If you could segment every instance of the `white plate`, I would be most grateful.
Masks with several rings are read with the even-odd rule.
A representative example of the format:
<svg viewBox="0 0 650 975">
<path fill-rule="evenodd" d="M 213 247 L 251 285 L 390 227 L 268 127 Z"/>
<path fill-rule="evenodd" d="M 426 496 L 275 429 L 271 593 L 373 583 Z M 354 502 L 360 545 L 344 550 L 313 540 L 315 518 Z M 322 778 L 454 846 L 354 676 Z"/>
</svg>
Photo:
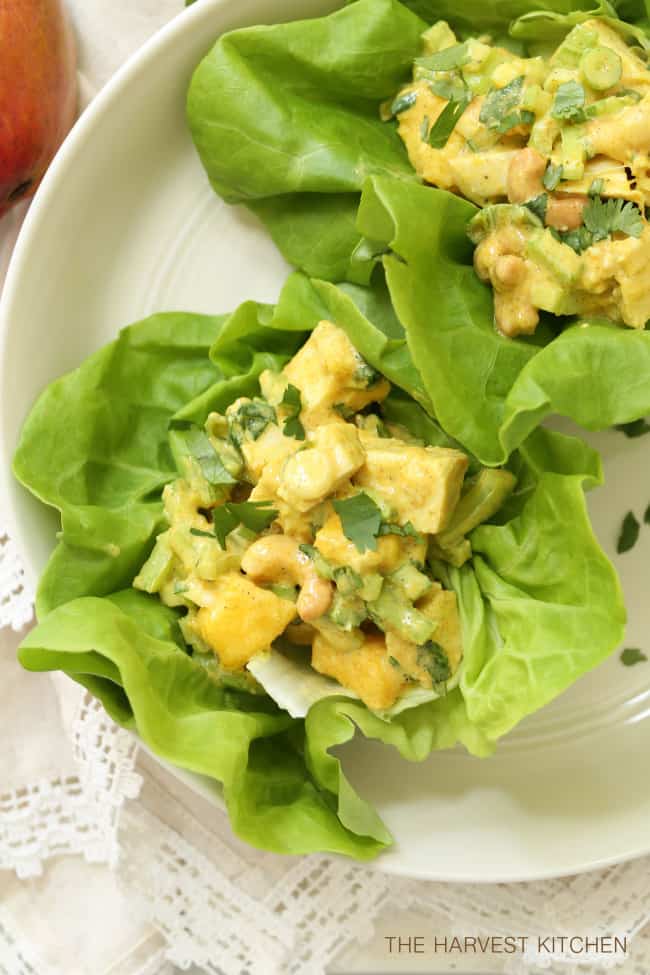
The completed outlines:
<svg viewBox="0 0 650 975">
<path fill-rule="evenodd" d="M 288 270 L 257 222 L 245 210 L 229 208 L 213 195 L 191 144 L 184 120 L 185 91 L 193 68 L 219 33 L 232 27 L 322 13 L 336 5 L 318 0 L 201 0 L 164 30 L 109 84 L 75 128 L 52 167 L 31 208 L 12 262 L 1 309 L 0 370 L 2 386 L 1 449 L 4 502 L 31 575 L 40 572 L 54 543 L 55 518 L 10 480 L 9 465 L 22 421 L 40 389 L 114 336 L 120 327 L 157 310 L 226 311 L 246 297 L 273 301 Z M 650 852 L 650 786 L 646 769 L 650 746 L 650 663 L 625 669 L 616 656 L 503 741 L 495 757 L 479 761 L 457 750 L 435 754 L 425 764 L 409 765 L 388 748 L 359 740 L 345 751 L 345 765 L 353 781 L 378 808 L 398 842 L 378 860 L 378 868 L 396 873 L 454 881 L 528 880 L 584 870 Z M 650 499 L 647 440 L 628 441 L 619 433 L 607 433 L 592 439 L 605 455 L 609 485 L 591 497 L 597 533 L 611 556 L 622 515 L 632 507 L 640 517 Z M 650 554 L 650 527 L 644 527 L 638 547 L 619 559 L 631 615 L 626 644 L 650 650 L 648 582 L 644 570 Z M 217 801 L 214 787 L 185 772 L 181 777 Z"/>
</svg>

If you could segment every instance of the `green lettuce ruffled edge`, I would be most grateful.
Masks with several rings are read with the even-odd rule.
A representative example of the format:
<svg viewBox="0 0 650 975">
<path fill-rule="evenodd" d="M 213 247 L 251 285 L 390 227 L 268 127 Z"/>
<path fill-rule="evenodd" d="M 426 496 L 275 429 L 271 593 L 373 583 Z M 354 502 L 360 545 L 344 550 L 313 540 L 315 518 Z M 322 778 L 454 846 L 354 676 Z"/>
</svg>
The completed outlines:
<svg viewBox="0 0 650 975">
<path fill-rule="evenodd" d="M 622 637 L 624 613 L 619 583 L 592 534 L 581 488 L 601 482 L 599 456 L 579 441 L 540 429 L 510 461 L 519 485 L 501 515 L 504 523 L 485 526 L 473 532 L 474 564 L 460 570 L 438 569 L 458 594 L 465 644 L 465 660 L 460 686 L 443 698 L 385 722 L 348 698 L 331 698 L 314 705 L 305 721 L 292 720 L 266 697 L 217 686 L 182 644 L 175 611 L 127 587 L 148 555 L 161 522 L 160 492 L 175 474 L 167 441 L 169 428 L 188 419 L 201 424 L 211 409 L 222 409 L 237 396 L 255 392 L 261 369 L 282 367 L 322 316 L 334 317 L 364 355 L 396 383 L 389 410 L 431 444 L 452 442 L 424 408 L 428 399 L 396 324 L 384 286 L 337 289 L 296 274 L 289 279 L 276 307 L 247 302 L 229 316 L 159 315 L 124 330 L 119 338 L 41 394 L 25 424 L 14 462 L 15 474 L 35 495 L 61 512 L 63 530 L 38 589 L 39 624 L 20 645 L 20 661 L 30 670 L 61 669 L 98 696 L 114 719 L 134 731 L 159 756 L 221 783 L 234 831 L 253 845 L 283 853 L 330 851 L 364 859 L 377 855 L 392 839 L 377 814 L 355 791 L 331 749 L 360 733 L 393 745 L 409 760 L 423 760 L 430 751 L 460 742 L 477 756 L 490 754 L 498 737 L 605 657 Z M 534 638 L 523 628 L 535 619 Z"/>
</svg>

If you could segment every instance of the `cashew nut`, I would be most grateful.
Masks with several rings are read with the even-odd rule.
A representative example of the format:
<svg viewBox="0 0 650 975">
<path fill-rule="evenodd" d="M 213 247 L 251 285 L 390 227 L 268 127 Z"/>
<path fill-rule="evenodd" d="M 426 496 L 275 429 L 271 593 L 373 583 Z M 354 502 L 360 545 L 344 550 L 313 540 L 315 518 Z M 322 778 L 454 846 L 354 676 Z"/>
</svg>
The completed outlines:
<svg viewBox="0 0 650 975">
<path fill-rule="evenodd" d="M 333 594 L 331 583 L 317 574 L 311 559 L 300 550 L 299 543 L 293 538 L 283 535 L 268 535 L 260 538 L 249 547 L 242 560 L 241 567 L 254 582 L 289 582 L 301 587 L 296 606 L 299 616 L 306 622 L 313 621 L 326 613 L 331 604 Z"/>
<path fill-rule="evenodd" d="M 539 320 L 539 314 L 530 299 L 526 261 L 522 256 L 526 240 L 515 227 L 505 227 L 500 230 L 487 236 L 475 249 L 474 262 L 478 275 L 483 279 L 492 283 L 494 290 L 495 323 L 502 333 L 511 337 L 520 334 L 530 334 L 534 332 Z"/>
<path fill-rule="evenodd" d="M 583 212 L 588 200 L 586 195 L 567 195 L 549 197 L 546 212 L 545 224 L 560 230 L 570 230 L 578 228 L 583 222 Z"/>
<path fill-rule="evenodd" d="M 494 267 L 493 278 L 495 287 L 507 290 L 512 289 L 523 280 L 526 272 L 526 267 L 525 262 L 522 258 L 512 254 L 505 254 L 497 258 Z"/>
<path fill-rule="evenodd" d="M 521 203 L 531 199 L 540 194 L 544 191 L 542 180 L 546 167 L 546 161 L 542 155 L 531 147 L 526 147 L 515 154 L 510 162 L 507 179 L 508 200 L 512 203 Z"/>
</svg>

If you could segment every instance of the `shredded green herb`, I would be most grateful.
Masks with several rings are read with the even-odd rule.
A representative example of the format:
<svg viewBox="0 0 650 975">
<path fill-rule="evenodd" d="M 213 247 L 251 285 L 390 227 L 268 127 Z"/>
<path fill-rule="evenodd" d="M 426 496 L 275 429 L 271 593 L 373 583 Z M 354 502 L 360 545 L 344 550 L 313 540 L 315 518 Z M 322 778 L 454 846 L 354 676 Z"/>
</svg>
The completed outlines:
<svg viewBox="0 0 650 975">
<path fill-rule="evenodd" d="M 644 419 L 640 419 L 630 422 L 616 425 L 615 429 L 621 432 L 627 437 L 633 439 L 644 435 L 650 432 L 650 424 Z"/>
<path fill-rule="evenodd" d="M 354 544 L 358 551 L 377 550 L 377 538 L 382 520 L 381 511 L 375 502 L 364 491 L 349 498 L 341 500 L 334 500 L 332 504 L 341 521 L 344 535 Z"/>
<path fill-rule="evenodd" d="M 632 666 L 638 663 L 647 661 L 647 656 L 638 648 L 625 648 L 620 655 L 620 659 L 623 665 L 628 666 Z"/>
<path fill-rule="evenodd" d="M 467 94 L 461 99 L 457 101 L 449 101 L 436 120 L 429 133 L 427 141 L 432 148 L 439 149 L 443 148 L 446 144 L 458 121 L 464 112 L 471 100 L 471 95 Z"/>
<path fill-rule="evenodd" d="M 454 74 L 449 77 L 437 79 L 429 83 L 429 87 L 435 95 L 448 101 L 461 101 L 467 96 L 468 92 L 467 86 L 461 76 Z"/>
<path fill-rule="evenodd" d="M 586 96 L 584 87 L 579 83 L 572 80 L 561 84 L 557 89 L 553 105 L 551 109 L 551 115 L 556 119 L 575 123 L 584 121 L 586 116 L 584 110 Z"/>
<path fill-rule="evenodd" d="M 434 686 L 443 683 L 448 680 L 451 675 L 451 671 L 448 658 L 443 648 L 436 641 L 430 640 L 417 649 L 417 661 L 418 665 L 425 669 L 430 676 Z"/>
<path fill-rule="evenodd" d="M 562 164 L 556 165 L 549 160 L 545 171 L 542 180 L 544 187 L 549 191 L 555 190 L 561 181 L 563 174 L 563 168 Z"/>
<path fill-rule="evenodd" d="M 226 485 L 236 483 L 236 479 L 228 472 L 206 433 L 196 426 L 185 431 L 178 431 L 175 435 L 183 438 L 187 452 L 196 460 L 204 477 L 211 485 Z"/>
<path fill-rule="evenodd" d="M 530 200 L 526 201 L 525 206 L 539 218 L 544 224 L 548 203 L 548 196 L 546 193 L 542 193 Z"/>
<path fill-rule="evenodd" d="M 278 516 L 278 511 L 270 506 L 271 501 L 249 502 L 236 503 L 228 502 L 213 509 L 212 513 L 214 532 L 222 548 L 225 548 L 227 535 L 241 524 L 255 533 L 259 533 L 269 526 Z"/>
<path fill-rule="evenodd" d="M 300 420 L 300 414 L 302 406 L 300 390 L 292 384 L 288 384 L 286 388 L 280 405 L 289 407 L 289 413 L 283 424 L 283 431 L 286 436 L 295 438 L 301 441 L 305 439 L 305 433 L 304 428 Z"/>
<path fill-rule="evenodd" d="M 617 544 L 617 553 L 622 554 L 632 549 L 638 540 L 640 529 L 640 525 L 633 512 L 629 511 L 625 516 L 622 523 Z"/>
<path fill-rule="evenodd" d="M 593 180 L 589 188 L 588 193 L 589 196 L 600 196 L 604 188 L 604 181 L 601 177 Z"/>
<path fill-rule="evenodd" d="M 643 519 L 645 524 L 650 524 L 650 506 L 649 504 L 644 513 L 644 519 Z"/>
<path fill-rule="evenodd" d="M 519 110 L 510 113 L 504 117 L 495 129 L 499 133 L 504 134 L 521 125 L 531 126 L 535 120 L 535 114 L 528 110 Z"/>
<path fill-rule="evenodd" d="M 591 234 L 585 227 L 582 226 L 573 230 L 560 232 L 556 231 L 554 227 L 550 230 L 557 239 L 571 247 L 576 253 L 580 254 L 593 243 L 593 238 Z"/>
<path fill-rule="evenodd" d="M 524 76 L 520 76 L 501 88 L 493 89 L 486 96 L 479 115 L 479 121 L 491 130 L 503 131 L 500 127 L 516 108 L 520 102 L 523 88 Z"/>
<path fill-rule="evenodd" d="M 393 117 L 408 109 L 416 103 L 417 99 L 417 91 L 411 91 L 397 96 L 392 103 L 390 107 L 390 112 Z"/>
<path fill-rule="evenodd" d="M 454 45 L 432 54 L 415 59 L 415 63 L 418 67 L 433 71 L 449 71 L 463 66 L 469 62 L 470 58 L 468 51 L 468 46 L 466 42 Z"/>
<path fill-rule="evenodd" d="M 583 215 L 583 224 L 591 234 L 594 242 L 606 238 L 612 234 L 618 232 L 635 237 L 639 237 L 643 229 L 643 221 L 638 207 L 634 203 L 620 199 L 610 199 L 604 200 L 599 197 L 592 197 L 584 208 Z"/>
<path fill-rule="evenodd" d="M 274 408 L 263 399 L 253 399 L 242 403 L 234 413 L 228 414 L 227 419 L 230 439 L 239 448 L 247 437 L 256 441 L 269 424 L 276 422 L 277 417 Z"/>
</svg>

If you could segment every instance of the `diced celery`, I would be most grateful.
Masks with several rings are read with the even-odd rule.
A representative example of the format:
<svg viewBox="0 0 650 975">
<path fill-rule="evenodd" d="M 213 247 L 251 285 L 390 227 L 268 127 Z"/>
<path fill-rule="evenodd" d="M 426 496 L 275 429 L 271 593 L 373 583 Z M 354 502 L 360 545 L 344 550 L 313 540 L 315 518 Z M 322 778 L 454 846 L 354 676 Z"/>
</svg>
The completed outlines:
<svg viewBox="0 0 650 975">
<path fill-rule="evenodd" d="M 583 25 L 578 25 L 572 29 L 559 46 L 551 58 L 552 67 L 573 68 L 577 67 L 584 52 L 598 44 L 599 38 L 598 32 Z"/>
<path fill-rule="evenodd" d="M 419 645 L 424 643 L 431 638 L 437 624 L 415 608 L 412 604 L 394 584 L 386 581 L 377 600 L 368 603 L 369 616 L 383 629 L 393 630 L 406 639 Z"/>
<path fill-rule="evenodd" d="M 424 573 L 420 572 L 412 562 L 407 562 L 402 565 L 390 575 L 391 582 L 399 587 L 410 601 L 415 602 L 431 588 L 432 582 Z"/>
<path fill-rule="evenodd" d="M 569 249 L 554 237 L 549 230 L 533 232 L 528 239 L 526 246 L 526 256 L 535 263 L 545 268 L 564 290 L 571 286 L 575 281 L 580 271 L 581 262 L 579 256 Z M 546 308 L 548 305 L 544 304 L 540 306 Z"/>
<path fill-rule="evenodd" d="M 133 582 L 134 587 L 149 593 L 155 593 L 159 591 L 171 575 L 174 561 L 174 554 L 169 544 L 169 533 L 165 532 L 158 537 L 150 555 Z"/>
<path fill-rule="evenodd" d="M 571 125 L 562 128 L 562 145 L 560 161 L 563 168 L 563 178 L 568 181 L 582 179 L 587 155 L 587 148 L 584 127 L 579 125 Z"/>
<path fill-rule="evenodd" d="M 445 48 L 455 45 L 457 41 L 455 34 L 446 21 L 442 20 L 435 23 L 421 35 L 423 44 L 423 54 L 430 54 L 435 53 Z"/>
</svg>

